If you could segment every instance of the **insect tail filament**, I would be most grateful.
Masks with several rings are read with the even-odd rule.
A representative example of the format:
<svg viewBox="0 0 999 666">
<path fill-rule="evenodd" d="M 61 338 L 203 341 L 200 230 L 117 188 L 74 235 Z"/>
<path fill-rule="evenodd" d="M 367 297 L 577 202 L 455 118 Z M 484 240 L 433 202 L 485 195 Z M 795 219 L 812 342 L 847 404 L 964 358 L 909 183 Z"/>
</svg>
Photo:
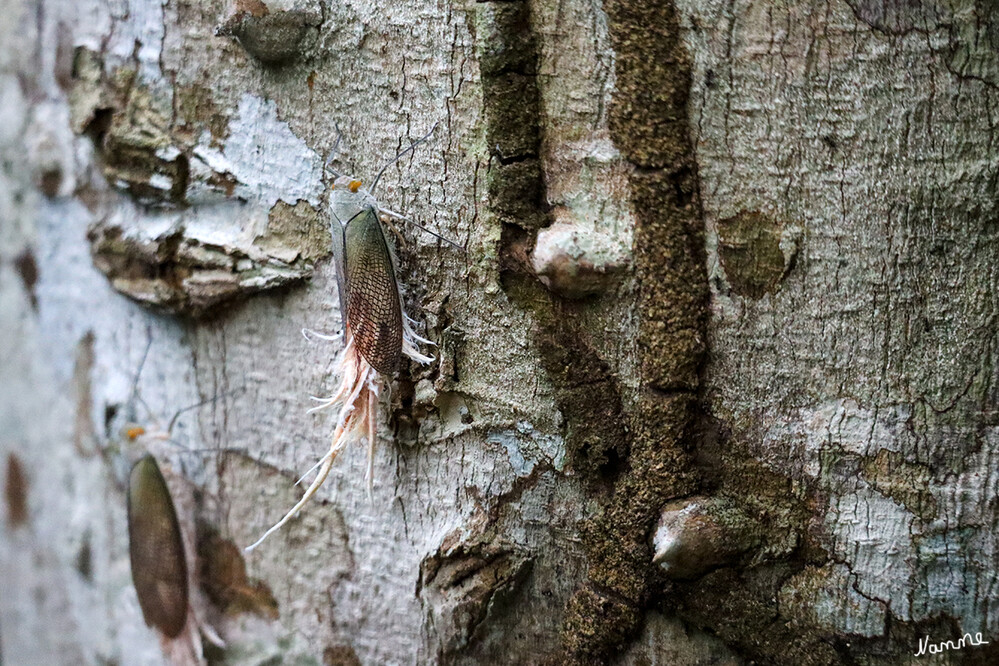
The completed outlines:
<svg viewBox="0 0 999 666">
<path fill-rule="evenodd" d="M 207 623 L 201 623 L 195 616 L 193 612 L 189 612 L 185 626 L 181 634 L 173 638 L 160 634 L 160 644 L 166 663 L 172 666 L 201 666 L 205 664 L 203 643 L 201 639 L 202 631 L 210 642 L 220 648 L 225 648 L 225 643 Z"/>
<path fill-rule="evenodd" d="M 336 365 L 342 380 L 335 394 L 310 411 L 340 405 L 336 428 L 332 437 L 329 450 L 317 464 L 319 468 L 317 475 L 299 501 L 287 512 L 283 518 L 265 532 L 263 536 L 244 550 L 250 552 L 294 517 L 315 494 L 326 479 L 339 453 L 352 441 L 366 436 L 369 444 L 367 471 L 368 493 L 371 494 L 374 450 L 376 439 L 377 407 L 382 378 L 361 355 L 354 344 L 349 328 L 346 333 L 347 345 L 338 357 Z"/>
</svg>

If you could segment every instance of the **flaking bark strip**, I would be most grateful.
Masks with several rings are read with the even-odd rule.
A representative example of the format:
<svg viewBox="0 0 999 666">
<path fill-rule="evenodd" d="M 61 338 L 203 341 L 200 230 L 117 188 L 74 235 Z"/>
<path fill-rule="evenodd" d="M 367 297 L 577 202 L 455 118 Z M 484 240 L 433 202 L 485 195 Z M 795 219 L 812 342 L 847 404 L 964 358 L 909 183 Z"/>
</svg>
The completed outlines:
<svg viewBox="0 0 999 666">
<path fill-rule="evenodd" d="M 537 230 L 552 222 L 545 206 L 545 186 L 538 153 L 541 135 L 536 76 L 537 54 L 528 3 L 522 2 L 487 2 L 477 5 L 476 36 L 484 96 L 487 134 L 491 149 L 498 153 L 490 168 L 488 189 L 491 214 L 504 225 L 501 243 L 503 286 L 510 299 L 535 316 L 534 340 L 540 353 L 542 364 L 554 384 L 558 405 L 566 421 L 565 437 L 569 464 L 588 483 L 606 481 L 616 473 L 620 463 L 627 455 L 627 437 L 619 388 L 606 362 L 602 361 L 578 325 L 578 305 L 562 302 L 545 288 L 531 270 L 528 255 L 535 242 Z"/>
<path fill-rule="evenodd" d="M 81 46 L 75 49 L 69 95 L 70 124 L 74 132 L 90 137 L 94 145 L 96 161 L 109 185 L 147 207 L 178 209 L 230 200 L 238 183 L 232 173 L 209 167 L 198 148 L 207 132 L 212 148 L 220 148 L 229 133 L 229 116 L 216 104 L 213 92 L 201 84 L 174 85 L 171 92 L 152 87 L 139 76 L 136 62 L 122 64 L 105 71 L 104 55 Z"/>
<path fill-rule="evenodd" d="M 570 599 L 562 636 L 566 662 L 588 663 L 604 661 L 637 631 L 656 574 L 648 538 L 664 501 L 696 491 L 698 480 L 687 449 L 694 428 L 701 369 L 705 357 L 708 289 L 703 240 L 703 224 L 695 157 L 689 137 L 686 111 L 692 65 L 683 45 L 675 7 L 657 0 L 607 0 L 604 5 L 615 55 L 616 86 L 609 117 L 611 137 L 625 158 L 636 167 L 629 178 L 636 223 L 633 254 L 638 288 L 639 335 L 641 362 L 641 390 L 630 418 L 630 452 L 624 472 L 616 480 L 611 497 L 585 528 L 584 540 L 589 556 L 589 582 Z"/>
<path fill-rule="evenodd" d="M 549 220 L 541 205 L 544 188 L 540 162 L 536 157 L 506 164 L 499 160 L 495 160 L 490 167 L 487 178 L 487 189 L 492 212 L 501 223 L 519 226 L 532 232 L 548 224 Z"/>
<path fill-rule="evenodd" d="M 540 136 L 536 84 L 534 80 L 536 53 L 526 3 L 486 3 L 478 6 L 477 34 L 489 145 L 498 154 L 489 175 L 490 212 L 504 225 L 501 247 L 503 286 L 510 298 L 535 316 L 534 338 L 544 367 L 554 385 L 557 401 L 566 421 L 565 439 L 570 466 L 589 483 L 613 477 L 627 452 L 627 433 L 622 416 L 620 391 L 605 362 L 600 359 L 574 322 L 573 305 L 559 303 L 531 272 L 528 254 L 535 241 L 537 229 L 551 222 L 544 206 L 544 181 L 537 155 Z M 638 621 L 636 605 L 615 600 L 605 603 L 596 592 L 593 604 L 587 604 L 587 611 L 575 615 L 583 622 L 567 631 L 585 645 L 591 643 L 594 626 L 634 626 Z M 593 622 L 594 614 L 604 618 L 603 624 Z M 578 602 L 585 603 L 590 597 L 579 597 Z M 518 105 L 524 97 L 532 103 Z"/>
<path fill-rule="evenodd" d="M 548 223 L 544 208 L 544 187 L 538 154 L 540 143 L 539 114 L 539 94 L 536 80 L 537 54 L 534 35 L 531 29 L 529 8 L 525 2 L 482 2 L 476 6 L 476 49 L 480 66 L 488 147 L 493 157 L 487 177 L 487 185 L 491 211 L 502 223 L 514 225 L 534 231 Z"/>
<path fill-rule="evenodd" d="M 586 481 L 602 508 L 583 528 L 591 579 L 569 601 L 562 638 L 563 654 L 551 655 L 554 662 L 584 663 L 602 659 L 637 630 L 654 575 L 648 537 L 665 500 L 694 491 L 696 485 L 684 446 L 691 422 L 704 352 L 707 288 L 696 174 L 687 132 L 685 104 L 689 83 L 689 64 L 680 44 L 675 13 L 653 5 L 619 18 L 612 31 L 619 52 L 618 77 L 624 84 L 612 112 L 612 134 L 628 159 L 640 167 L 671 168 L 650 173 L 638 168 L 632 180 L 632 195 L 638 211 L 636 267 L 640 286 L 641 334 L 644 390 L 633 415 L 623 416 L 619 387 L 605 362 L 599 358 L 576 323 L 576 305 L 563 303 L 540 284 L 526 260 L 538 229 L 550 221 L 544 207 L 544 181 L 536 156 L 540 140 L 538 93 L 534 83 L 535 59 L 523 55 L 534 50 L 528 8 L 524 3 L 487 3 L 479 5 L 477 29 L 488 141 L 501 167 L 490 171 L 490 210 L 504 225 L 501 241 L 503 285 L 509 297 L 535 316 L 535 341 L 566 420 L 566 448 L 572 467 Z M 630 34 L 646 29 L 643 20 L 670 27 L 666 35 L 647 52 L 628 52 Z M 658 56 L 685 67 L 681 73 L 661 71 Z"/>
<path fill-rule="evenodd" d="M 176 226 L 156 237 L 143 236 L 140 230 L 122 227 L 108 221 L 98 221 L 87 232 L 94 264 L 120 293 L 150 308 L 197 319 L 217 315 L 227 306 L 258 292 L 289 287 L 311 278 L 315 261 L 329 254 L 330 237 L 316 210 L 306 200 L 300 200 L 293 206 L 279 200 L 271 209 L 266 230 L 249 242 L 220 245 L 208 242 L 190 233 L 184 226 Z"/>
<path fill-rule="evenodd" d="M 687 392 L 667 396 L 652 392 L 641 397 L 630 419 L 630 452 L 625 469 L 614 483 L 613 493 L 600 510 L 584 527 L 583 540 L 589 563 L 589 581 L 569 600 L 561 642 L 566 653 L 557 661 L 584 664 L 603 662 L 634 635 L 640 625 L 645 606 L 657 579 L 649 537 L 664 501 L 695 492 L 698 483 L 685 448 L 693 422 L 695 397 Z"/>
<path fill-rule="evenodd" d="M 492 620 L 513 610 L 509 603 L 531 571 L 532 561 L 518 548 L 500 540 L 490 526 L 483 532 L 477 532 L 457 544 L 442 545 L 438 551 L 421 562 L 417 591 L 420 597 L 432 610 L 433 625 L 441 638 L 436 663 L 445 664 L 460 663 L 459 655 L 477 643 Z"/>
</svg>

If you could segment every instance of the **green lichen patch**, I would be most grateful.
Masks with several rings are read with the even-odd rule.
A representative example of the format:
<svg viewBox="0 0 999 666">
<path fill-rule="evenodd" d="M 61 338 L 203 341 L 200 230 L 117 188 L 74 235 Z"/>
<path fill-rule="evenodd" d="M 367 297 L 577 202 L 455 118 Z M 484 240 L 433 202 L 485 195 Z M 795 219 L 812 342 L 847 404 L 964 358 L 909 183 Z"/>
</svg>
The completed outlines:
<svg viewBox="0 0 999 666">
<path fill-rule="evenodd" d="M 661 168 L 684 162 L 691 157 L 687 111 L 691 72 L 690 59 L 682 42 L 677 12 L 672 2 L 657 0 L 606 0 L 603 5 L 608 17 L 612 47 L 615 52 L 616 89 L 610 109 L 609 123 L 615 144 L 627 159 L 640 167 Z"/>
<path fill-rule="evenodd" d="M 640 340 L 642 347 L 642 378 L 646 385 L 663 390 L 696 390 L 700 382 L 700 370 L 706 354 L 708 303 L 708 291 L 702 223 L 698 198 L 696 170 L 682 167 L 674 171 L 636 172 L 631 178 L 632 198 L 637 217 L 633 252 L 639 288 Z"/>
<path fill-rule="evenodd" d="M 487 177 L 487 187 L 491 210 L 501 222 L 516 225 L 527 230 L 537 230 L 548 222 L 548 216 L 542 211 L 542 199 L 543 187 L 540 163 L 538 159 L 526 159 L 522 161 L 505 164 L 495 160 L 490 166 Z"/>
<path fill-rule="evenodd" d="M 809 530 L 812 519 L 825 501 L 801 484 L 767 466 L 754 458 L 747 442 L 708 435 L 701 440 L 697 453 L 701 463 L 705 456 L 712 459 L 714 477 L 708 482 L 716 488 L 713 495 L 728 497 L 757 527 L 755 534 L 758 541 L 753 550 L 747 552 L 741 563 L 746 566 L 756 566 L 763 563 L 783 560 L 806 564 L 823 565 L 830 559 L 819 539 L 820 535 Z M 706 471 L 702 476 L 711 477 Z"/>
<path fill-rule="evenodd" d="M 479 60 L 480 72 L 483 77 L 493 77 L 509 72 L 531 75 L 536 73 L 536 51 L 534 35 L 530 25 L 529 6 L 524 2 L 481 2 L 476 5 L 476 54 Z"/>
<path fill-rule="evenodd" d="M 254 244 L 262 249 L 269 255 L 289 264 L 301 260 L 311 262 L 329 255 L 332 246 L 330 233 L 328 227 L 320 218 L 319 212 L 305 200 L 299 200 L 294 206 L 280 200 L 273 206 L 268 217 L 268 225 L 265 233 L 255 239 Z"/>
<path fill-rule="evenodd" d="M 734 293 L 747 298 L 758 299 L 775 290 L 786 271 L 785 258 L 780 246 L 782 231 L 781 225 L 771 218 L 759 212 L 743 212 L 718 222 L 718 254 L 727 279 Z"/>
<path fill-rule="evenodd" d="M 731 436 L 733 432 L 751 432 L 753 424 L 738 423 L 731 427 L 709 416 L 699 419 L 698 445 L 694 453 L 704 486 L 715 496 L 723 495 L 731 499 L 749 518 L 762 527 L 761 542 L 753 557 L 755 563 L 794 555 L 804 561 L 821 564 L 828 560 L 828 555 L 813 541 L 806 528 L 817 509 L 816 502 L 822 502 L 806 486 L 771 468 L 754 457 L 749 441 Z"/>
<path fill-rule="evenodd" d="M 516 73 L 504 73 L 496 76 L 484 77 L 482 82 L 488 146 L 498 153 L 501 159 L 505 161 L 537 156 L 540 142 L 537 126 L 540 103 L 535 76 Z"/>
</svg>

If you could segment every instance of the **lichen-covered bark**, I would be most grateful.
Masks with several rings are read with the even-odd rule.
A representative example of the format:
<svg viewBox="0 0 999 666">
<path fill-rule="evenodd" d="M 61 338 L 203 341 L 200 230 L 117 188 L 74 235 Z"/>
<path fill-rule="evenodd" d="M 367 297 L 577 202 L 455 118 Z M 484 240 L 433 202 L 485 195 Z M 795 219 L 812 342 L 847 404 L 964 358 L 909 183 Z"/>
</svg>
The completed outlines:
<svg viewBox="0 0 999 666">
<path fill-rule="evenodd" d="M 999 78 L 999 16 L 988 2 L 593 0 L 422 1 L 220 0 L 13 0 L 0 23 L 0 474 L 4 486 L 0 546 L 0 662 L 164 664 L 165 652 L 142 618 L 128 565 L 125 485 L 131 460 L 155 454 L 172 493 L 190 562 L 193 613 L 220 632 L 228 646 L 207 650 L 212 663 L 394 664 L 453 663 L 904 663 L 925 634 L 940 642 L 967 631 L 996 639 L 996 249 L 995 103 Z M 309 395 L 326 395 L 338 343 L 300 335 L 303 327 L 334 333 L 341 325 L 329 249 L 322 165 L 342 131 L 336 168 L 369 181 L 391 157 L 439 121 L 432 139 L 387 171 L 378 191 L 387 206 L 466 247 L 463 252 L 404 225 L 398 255 L 407 308 L 437 345 L 430 367 L 403 366 L 381 404 L 373 497 L 365 497 L 365 447 L 351 447 L 311 505 L 250 556 L 241 552 L 300 497 L 295 481 L 324 452 L 333 423 L 307 413 Z M 995 653 L 983 645 L 953 657 L 988 663 Z M 167 440 L 152 436 L 183 408 Z M 120 432 L 132 422 L 148 432 L 131 440 Z"/>
<path fill-rule="evenodd" d="M 710 404 L 725 466 L 721 491 L 796 516 L 785 528 L 799 543 L 780 572 L 777 561 L 735 575 L 719 573 L 683 590 L 680 612 L 758 659 L 796 663 L 835 663 L 851 659 L 900 659 L 928 633 L 933 643 L 980 631 L 987 640 L 999 629 L 994 602 L 996 547 L 995 495 L 996 189 L 996 14 L 993 3 L 831 2 L 680 2 L 687 44 L 695 59 L 690 107 L 702 183 L 712 295 Z M 750 615 L 769 618 L 763 623 L 738 623 L 717 607 L 740 597 Z M 786 478 L 777 493 L 739 467 Z M 968 648 L 953 659 L 985 657 L 988 647 Z"/>
</svg>

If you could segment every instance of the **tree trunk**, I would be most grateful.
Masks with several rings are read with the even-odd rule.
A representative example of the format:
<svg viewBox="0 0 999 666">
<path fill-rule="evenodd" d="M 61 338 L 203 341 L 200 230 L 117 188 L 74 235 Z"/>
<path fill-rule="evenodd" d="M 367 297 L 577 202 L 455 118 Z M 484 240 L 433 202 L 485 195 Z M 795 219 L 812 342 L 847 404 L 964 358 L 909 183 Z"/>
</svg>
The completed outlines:
<svg viewBox="0 0 999 666">
<path fill-rule="evenodd" d="M 999 8 L 989 0 L 788 0 L 777 2 L 667 0 L 425 2 L 9 0 L 0 27 L 0 405 L 5 520 L 0 548 L 0 664 L 154 664 L 180 661 L 158 629 L 147 627 L 130 570 L 126 485 L 131 464 L 147 451 L 159 462 L 176 507 L 192 583 L 189 622 L 220 633 L 226 647 L 205 646 L 205 660 L 224 664 L 907 663 L 922 645 L 953 641 L 935 663 L 994 663 L 999 643 L 999 473 L 999 209 Z M 333 392 L 339 342 L 300 332 L 342 330 L 327 211 L 330 179 L 322 167 L 342 134 L 332 167 L 370 184 L 383 165 L 437 124 L 431 138 L 384 171 L 379 200 L 462 249 L 402 222 L 395 244 L 406 310 L 436 345 L 431 365 L 403 364 L 380 401 L 372 494 L 366 490 L 367 445 L 354 441 L 310 504 L 252 553 L 241 552 L 301 498 L 295 481 L 326 452 L 336 416 L 307 413 L 310 396 Z"/>
</svg>

